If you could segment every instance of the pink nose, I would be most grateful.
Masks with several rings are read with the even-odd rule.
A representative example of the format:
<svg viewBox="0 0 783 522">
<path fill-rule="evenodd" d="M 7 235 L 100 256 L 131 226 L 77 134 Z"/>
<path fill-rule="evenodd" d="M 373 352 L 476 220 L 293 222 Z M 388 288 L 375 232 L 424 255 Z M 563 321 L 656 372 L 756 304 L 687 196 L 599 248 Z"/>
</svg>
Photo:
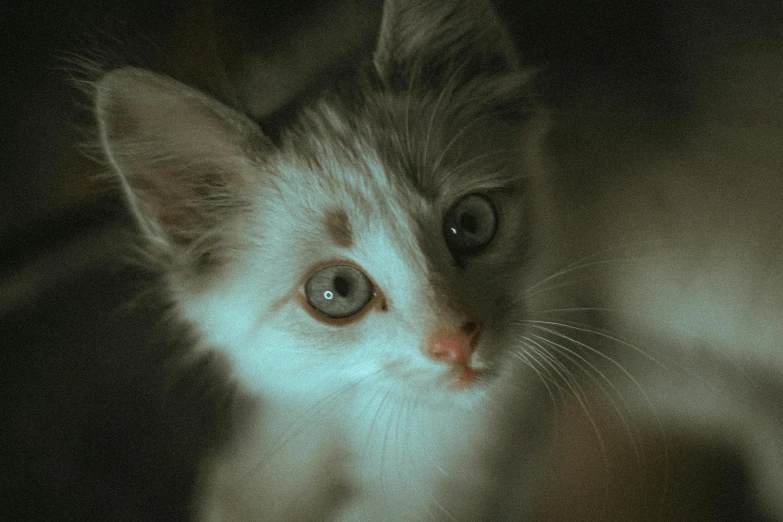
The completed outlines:
<svg viewBox="0 0 783 522">
<path fill-rule="evenodd" d="M 476 322 L 467 322 L 458 331 L 439 332 L 430 336 L 427 347 L 428 355 L 434 359 L 443 361 L 456 366 L 468 366 L 475 347 L 477 337 L 480 330 L 480 324 Z"/>
</svg>

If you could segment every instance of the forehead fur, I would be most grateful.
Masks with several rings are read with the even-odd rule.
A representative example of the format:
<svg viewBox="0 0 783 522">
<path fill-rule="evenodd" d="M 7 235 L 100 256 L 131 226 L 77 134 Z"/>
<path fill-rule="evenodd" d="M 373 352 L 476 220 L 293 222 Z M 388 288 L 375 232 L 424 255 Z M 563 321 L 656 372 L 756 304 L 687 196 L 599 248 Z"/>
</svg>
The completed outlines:
<svg viewBox="0 0 783 522">
<path fill-rule="evenodd" d="M 521 134 L 531 113 L 522 99 L 522 77 L 513 76 L 495 80 L 484 80 L 459 87 L 451 86 L 440 92 L 418 91 L 395 92 L 366 88 L 346 101 L 335 95 L 303 111 L 298 121 L 284 133 L 285 150 L 301 158 L 327 177 L 340 178 L 341 173 L 325 169 L 325 163 L 360 165 L 369 161 L 378 163 L 380 177 L 372 179 L 382 191 L 393 186 L 404 192 L 415 193 L 433 203 L 449 206 L 458 198 L 470 192 L 485 191 L 515 185 L 526 176 L 519 159 Z"/>
<path fill-rule="evenodd" d="M 456 289 L 449 289 L 455 267 L 442 236 L 442 216 L 462 197 L 473 192 L 489 193 L 520 188 L 526 174 L 518 162 L 519 130 L 487 110 L 488 100 L 472 103 L 475 92 L 441 94 L 368 92 L 361 103 L 350 104 L 336 99 L 323 100 L 304 111 L 300 119 L 283 134 L 280 152 L 270 162 L 275 173 L 273 184 L 277 189 L 266 204 L 268 220 L 286 218 L 287 236 L 280 238 L 304 265 L 352 255 L 354 247 L 369 248 L 366 238 L 376 235 L 385 237 L 374 246 L 394 249 L 445 295 L 454 294 L 453 302 L 462 301 Z M 521 228 L 524 220 L 515 209 L 512 220 Z M 505 257 L 520 245 L 514 243 L 505 246 Z M 514 239 L 524 235 L 513 230 Z"/>
<path fill-rule="evenodd" d="M 520 187 L 528 176 L 520 159 L 522 125 L 516 112 L 513 116 L 503 112 L 508 104 L 521 113 L 525 110 L 522 103 L 512 104 L 509 100 L 519 93 L 519 77 L 495 82 L 487 80 L 438 93 L 412 90 L 402 93 L 366 88 L 349 101 L 335 96 L 322 100 L 303 111 L 298 121 L 284 132 L 280 157 L 294 158 L 295 170 L 299 172 L 294 181 L 300 188 L 319 186 L 315 192 L 332 198 L 315 203 L 329 207 L 318 209 L 328 235 L 338 244 L 347 245 L 354 222 L 349 211 L 344 219 L 340 213 L 354 208 L 359 219 L 378 218 L 419 231 L 426 230 L 428 237 L 439 230 L 443 216 L 454 203 L 467 194 Z M 305 203 L 313 197 L 298 190 Z"/>
</svg>

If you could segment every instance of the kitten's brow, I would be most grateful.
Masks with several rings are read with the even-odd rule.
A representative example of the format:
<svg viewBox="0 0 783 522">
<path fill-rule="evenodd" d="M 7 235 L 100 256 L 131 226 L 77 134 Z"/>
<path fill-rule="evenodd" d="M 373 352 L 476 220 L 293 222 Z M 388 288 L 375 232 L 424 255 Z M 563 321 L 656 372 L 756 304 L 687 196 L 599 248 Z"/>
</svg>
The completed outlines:
<svg viewBox="0 0 783 522">
<path fill-rule="evenodd" d="M 351 224 L 345 211 L 341 209 L 336 209 L 326 213 L 324 224 L 328 234 L 337 245 L 347 248 L 353 246 L 353 234 Z"/>
</svg>

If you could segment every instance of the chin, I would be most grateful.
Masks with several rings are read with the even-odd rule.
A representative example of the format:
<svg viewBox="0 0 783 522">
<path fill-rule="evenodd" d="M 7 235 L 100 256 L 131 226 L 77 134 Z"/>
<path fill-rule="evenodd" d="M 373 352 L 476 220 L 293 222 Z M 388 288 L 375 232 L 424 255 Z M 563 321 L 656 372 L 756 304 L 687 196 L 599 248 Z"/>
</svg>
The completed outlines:
<svg viewBox="0 0 783 522">
<path fill-rule="evenodd" d="M 460 378 L 462 371 L 450 370 L 425 381 L 421 381 L 418 386 L 407 385 L 412 395 L 416 395 L 416 400 L 436 407 L 461 408 L 472 408 L 484 399 L 488 392 L 487 382 L 483 376 L 476 376 L 468 380 Z"/>
</svg>

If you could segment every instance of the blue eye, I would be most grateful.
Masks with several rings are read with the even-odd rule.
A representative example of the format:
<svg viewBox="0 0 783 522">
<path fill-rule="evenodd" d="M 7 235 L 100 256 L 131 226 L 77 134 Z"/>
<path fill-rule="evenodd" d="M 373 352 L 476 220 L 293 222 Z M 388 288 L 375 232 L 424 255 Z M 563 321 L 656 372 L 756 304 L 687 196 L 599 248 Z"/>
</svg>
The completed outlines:
<svg viewBox="0 0 783 522">
<path fill-rule="evenodd" d="M 340 319 L 351 317 L 362 311 L 372 299 L 375 292 L 372 282 L 360 269 L 350 265 L 332 265 L 320 269 L 313 273 L 304 285 L 304 293 L 308 304 L 317 312 L 329 318 Z"/>
<path fill-rule="evenodd" d="M 491 201 L 486 196 L 479 194 L 470 194 L 459 200 L 445 215 L 443 225 L 443 232 L 446 243 L 454 258 L 458 261 L 466 257 L 477 254 L 489 245 L 494 237 L 497 230 L 497 216 L 495 208 Z"/>
</svg>

